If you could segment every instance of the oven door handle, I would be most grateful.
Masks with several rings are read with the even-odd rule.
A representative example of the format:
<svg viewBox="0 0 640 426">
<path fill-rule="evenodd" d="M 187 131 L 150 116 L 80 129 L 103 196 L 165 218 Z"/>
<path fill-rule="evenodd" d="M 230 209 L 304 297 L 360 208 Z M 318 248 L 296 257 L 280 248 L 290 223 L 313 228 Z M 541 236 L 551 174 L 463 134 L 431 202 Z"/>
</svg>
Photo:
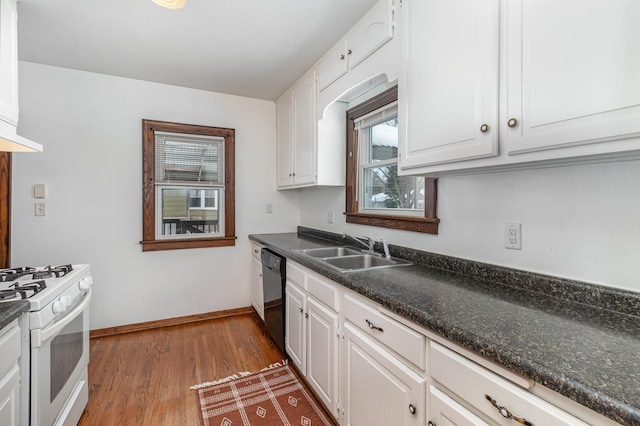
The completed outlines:
<svg viewBox="0 0 640 426">
<path fill-rule="evenodd" d="M 71 312 L 65 312 L 65 314 L 60 321 L 54 323 L 43 329 L 38 329 L 32 330 L 31 337 L 31 348 L 39 348 L 42 344 L 50 338 L 55 335 L 74 319 L 80 312 L 84 310 L 89 303 L 91 298 L 91 288 L 89 288 L 85 294 L 84 298 Z"/>
</svg>

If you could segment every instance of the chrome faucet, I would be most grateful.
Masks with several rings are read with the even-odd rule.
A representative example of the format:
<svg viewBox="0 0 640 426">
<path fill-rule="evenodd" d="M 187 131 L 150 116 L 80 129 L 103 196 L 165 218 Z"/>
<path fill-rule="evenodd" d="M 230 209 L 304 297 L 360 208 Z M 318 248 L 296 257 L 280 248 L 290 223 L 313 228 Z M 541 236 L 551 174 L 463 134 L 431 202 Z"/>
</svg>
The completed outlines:
<svg viewBox="0 0 640 426">
<path fill-rule="evenodd" d="M 384 253 L 384 257 L 388 259 L 390 259 L 391 258 L 388 244 L 387 243 L 384 239 L 381 239 L 381 242 L 383 246 Z"/>
<path fill-rule="evenodd" d="M 369 237 L 364 236 L 362 237 L 357 237 L 344 233 L 342 234 L 343 238 L 348 239 L 350 239 L 358 243 L 367 248 L 368 253 L 375 253 L 374 250 L 374 244 L 375 244 L 374 240 Z"/>
</svg>

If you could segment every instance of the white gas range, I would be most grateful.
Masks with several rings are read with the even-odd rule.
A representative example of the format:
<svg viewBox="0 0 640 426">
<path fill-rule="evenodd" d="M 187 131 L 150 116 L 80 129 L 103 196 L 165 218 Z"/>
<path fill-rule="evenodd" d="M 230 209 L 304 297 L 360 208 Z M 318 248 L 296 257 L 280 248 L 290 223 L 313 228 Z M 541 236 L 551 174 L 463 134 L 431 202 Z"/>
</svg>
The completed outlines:
<svg viewBox="0 0 640 426">
<path fill-rule="evenodd" d="M 89 358 L 89 306 L 93 281 L 89 265 L 62 265 L 36 268 L 26 267 L 0 270 L 0 301 L 26 299 L 30 304 L 27 320 L 21 325 L 27 329 L 23 334 L 21 367 L 23 374 L 21 393 L 21 425 L 76 425 L 88 401 L 88 388 L 87 369 Z"/>
</svg>

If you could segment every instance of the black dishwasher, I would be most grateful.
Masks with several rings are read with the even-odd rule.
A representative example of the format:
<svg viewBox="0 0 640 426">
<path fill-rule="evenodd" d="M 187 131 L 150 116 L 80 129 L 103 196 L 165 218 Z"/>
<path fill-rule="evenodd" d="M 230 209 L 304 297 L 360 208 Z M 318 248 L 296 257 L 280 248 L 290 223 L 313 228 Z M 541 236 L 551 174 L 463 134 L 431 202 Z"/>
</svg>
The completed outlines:
<svg viewBox="0 0 640 426">
<path fill-rule="evenodd" d="M 286 276 L 286 258 L 279 255 L 268 249 L 264 248 L 261 251 L 261 255 L 263 274 L 263 295 L 264 319 L 266 330 L 283 354 L 286 353 L 284 345 L 285 315 L 285 300 L 284 296 Z"/>
</svg>

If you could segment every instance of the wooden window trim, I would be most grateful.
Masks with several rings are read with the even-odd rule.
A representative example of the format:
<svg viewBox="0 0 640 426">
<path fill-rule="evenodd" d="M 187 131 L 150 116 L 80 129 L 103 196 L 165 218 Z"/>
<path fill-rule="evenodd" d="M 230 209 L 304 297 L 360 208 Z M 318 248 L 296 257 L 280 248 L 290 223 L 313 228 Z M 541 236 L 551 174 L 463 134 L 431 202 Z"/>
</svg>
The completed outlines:
<svg viewBox="0 0 640 426">
<path fill-rule="evenodd" d="M 141 243 L 143 251 L 153 251 L 179 249 L 212 247 L 235 246 L 235 187 L 235 129 L 175 123 L 149 120 L 143 119 L 143 238 Z M 187 238 L 164 240 L 158 240 L 155 236 L 156 205 L 155 194 L 155 131 L 220 137 L 224 137 L 225 166 L 225 187 L 224 236 L 219 237 Z"/>
<path fill-rule="evenodd" d="M 398 100 L 398 94 L 397 85 L 385 91 L 377 96 L 352 108 L 347 111 L 346 192 L 346 222 L 351 223 L 432 234 L 438 234 L 437 201 L 437 179 L 431 178 L 425 178 L 425 184 L 424 217 L 369 214 L 360 212 L 357 197 L 359 188 L 357 179 L 359 166 L 358 145 L 355 128 L 355 119 Z"/>
</svg>

